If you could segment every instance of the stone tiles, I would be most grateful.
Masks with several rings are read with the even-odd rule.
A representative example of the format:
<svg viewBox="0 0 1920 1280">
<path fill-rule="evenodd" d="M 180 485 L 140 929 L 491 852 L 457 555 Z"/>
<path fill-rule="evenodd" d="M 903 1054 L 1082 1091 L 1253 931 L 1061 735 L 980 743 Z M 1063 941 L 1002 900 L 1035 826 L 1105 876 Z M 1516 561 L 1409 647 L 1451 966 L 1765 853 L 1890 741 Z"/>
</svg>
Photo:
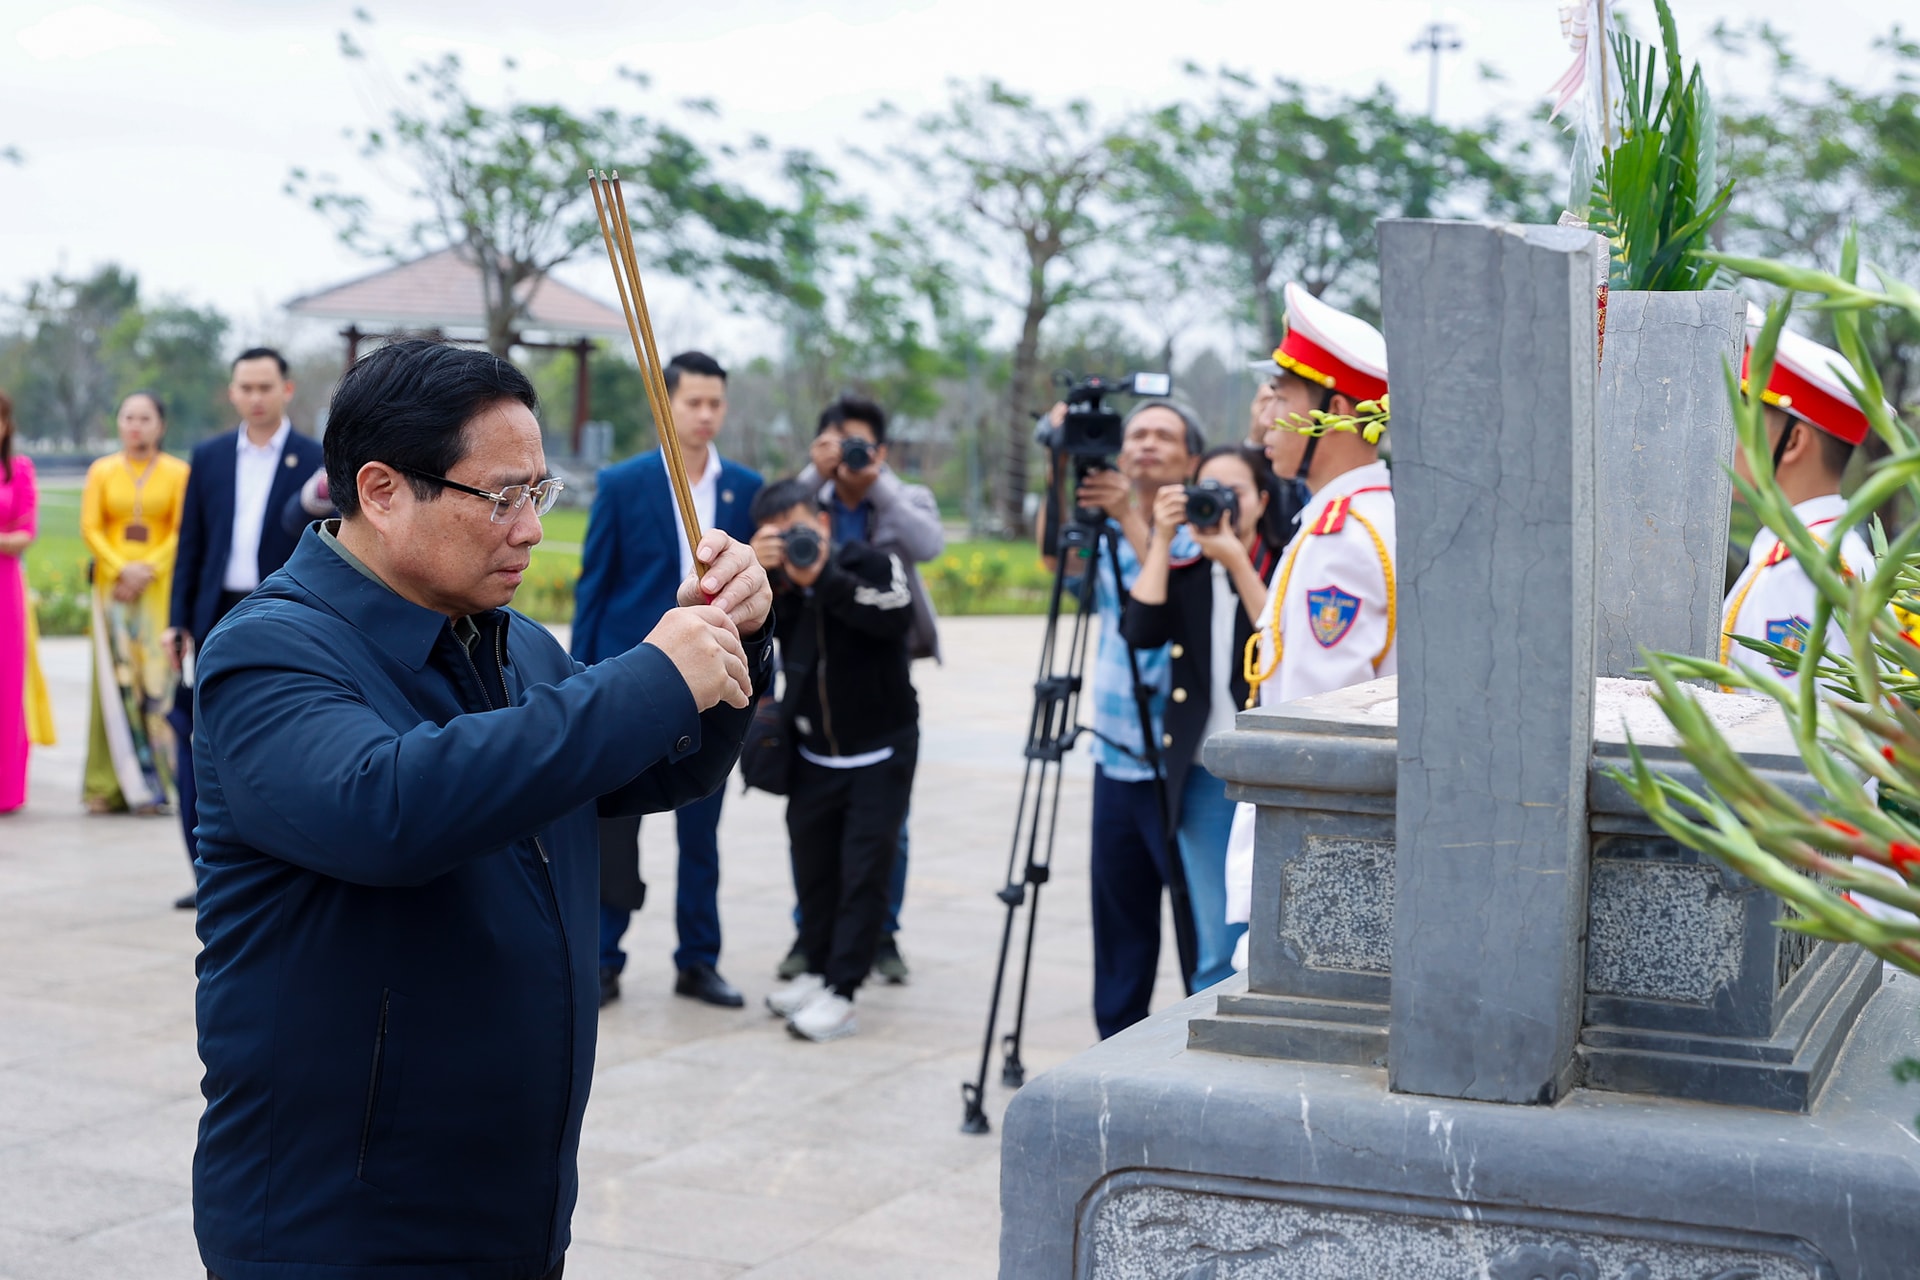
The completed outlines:
<svg viewBox="0 0 1920 1280">
<path fill-rule="evenodd" d="M 914 805 L 911 875 L 901 942 L 914 973 L 911 986 L 863 991 L 860 1035 L 824 1046 L 795 1041 L 757 1005 L 793 937 L 781 802 L 731 789 L 722 826 L 724 971 L 750 998 L 747 1011 L 717 1011 L 671 996 L 673 841 L 667 821 L 647 825 L 644 860 L 651 900 L 627 938 L 631 959 L 622 1000 L 603 1014 L 594 1094 L 586 1116 L 568 1279 L 983 1278 L 995 1274 L 999 1225 L 999 1123 L 1008 1095 L 995 1084 L 988 1095 L 995 1136 L 962 1136 L 959 1083 L 974 1071 L 1002 909 L 993 896 L 1005 866 L 1040 619 L 943 620 L 947 665 L 916 664 L 925 731 Z M 193 1034 L 193 922 L 169 904 L 190 882 L 173 820 L 84 816 L 77 801 L 87 713 L 85 642 L 58 638 L 42 648 L 57 707 L 61 746 L 36 753 L 28 809 L 0 822 L 0 1280 L 201 1280 L 191 1232 L 190 1165 L 200 1104 Z M 1092 1044 L 1086 854 L 1089 770 L 1082 752 L 1070 774 L 1037 960 L 1026 1057 L 1037 1073 Z M 1162 1006 L 1180 997 L 1169 934 L 1157 996 Z"/>
</svg>

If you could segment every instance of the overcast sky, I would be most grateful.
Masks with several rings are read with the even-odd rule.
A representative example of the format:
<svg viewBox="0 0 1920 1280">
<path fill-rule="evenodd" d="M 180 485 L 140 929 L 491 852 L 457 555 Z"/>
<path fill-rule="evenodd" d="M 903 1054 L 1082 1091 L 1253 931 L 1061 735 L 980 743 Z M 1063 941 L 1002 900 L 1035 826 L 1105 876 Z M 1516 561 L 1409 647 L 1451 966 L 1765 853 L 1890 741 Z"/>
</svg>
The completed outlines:
<svg viewBox="0 0 1920 1280">
<path fill-rule="evenodd" d="M 1440 114 L 1449 120 L 1531 109 L 1569 60 L 1553 0 L 1342 0 L 1334 5 L 1288 0 L 702 0 L 367 0 L 376 22 L 363 35 L 392 71 L 450 49 L 463 54 L 481 86 L 496 86 L 503 53 L 521 60 L 511 84 L 522 97 L 657 111 L 688 95 L 716 98 L 725 117 L 701 128 L 740 136 L 753 131 L 834 157 L 845 144 L 878 136 L 864 114 L 883 98 L 911 110 L 937 105 L 950 78 L 990 75 L 1045 95 L 1082 95 L 1115 112 L 1182 94 L 1187 61 L 1358 89 L 1385 78 L 1413 105 L 1425 102 L 1428 60 L 1408 47 L 1435 18 L 1455 25 L 1466 45 L 1444 63 Z M 286 299 L 370 269 L 282 189 L 290 166 L 338 172 L 371 195 L 392 195 L 391 180 L 364 169 L 341 133 L 379 118 L 392 99 L 376 74 L 337 55 L 336 33 L 352 21 L 352 6 L 279 0 L 96 0 L 7 0 L 0 15 L 0 146 L 18 146 L 27 163 L 0 169 L 0 294 L 16 296 L 23 281 L 60 269 L 77 274 L 109 260 L 132 267 L 148 290 L 218 305 L 236 319 L 239 339 L 300 337 L 278 310 Z M 1888 0 L 1675 0 L 1684 46 L 1705 59 L 1717 94 L 1757 91 L 1759 66 L 1715 54 L 1706 37 L 1716 19 L 1764 18 L 1785 31 L 1818 70 L 1866 80 L 1870 39 L 1893 21 Z M 661 324 L 677 340 L 730 331 L 730 322 L 691 310 Z M 649 72 L 655 87 L 644 94 L 617 77 L 623 65 Z M 1638 30 L 1652 30 L 1651 0 L 1624 0 Z M 1505 81 L 1481 81 L 1480 63 L 1499 69 Z"/>
</svg>

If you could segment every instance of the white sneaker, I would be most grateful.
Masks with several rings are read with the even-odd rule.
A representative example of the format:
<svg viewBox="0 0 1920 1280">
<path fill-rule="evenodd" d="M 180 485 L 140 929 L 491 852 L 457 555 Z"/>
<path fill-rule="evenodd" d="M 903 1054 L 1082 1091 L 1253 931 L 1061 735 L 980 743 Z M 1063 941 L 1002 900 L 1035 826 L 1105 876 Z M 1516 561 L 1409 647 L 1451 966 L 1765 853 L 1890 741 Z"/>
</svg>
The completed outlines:
<svg viewBox="0 0 1920 1280">
<path fill-rule="evenodd" d="M 828 989 L 795 1013 L 788 1023 L 788 1031 L 795 1036 L 818 1042 L 823 1042 L 854 1034 L 858 1028 L 853 1001 Z"/>
<path fill-rule="evenodd" d="M 781 1018 L 791 1018 L 825 990 L 824 978 L 818 974 L 804 973 L 787 981 L 765 998 L 765 1004 L 770 1013 Z"/>
</svg>

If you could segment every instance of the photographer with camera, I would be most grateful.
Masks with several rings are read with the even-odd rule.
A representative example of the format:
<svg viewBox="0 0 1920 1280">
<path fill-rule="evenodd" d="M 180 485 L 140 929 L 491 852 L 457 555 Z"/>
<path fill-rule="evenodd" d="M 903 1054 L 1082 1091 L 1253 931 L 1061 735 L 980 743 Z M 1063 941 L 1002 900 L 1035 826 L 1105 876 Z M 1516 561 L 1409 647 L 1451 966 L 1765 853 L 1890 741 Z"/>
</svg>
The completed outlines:
<svg viewBox="0 0 1920 1280">
<path fill-rule="evenodd" d="M 918 705 L 910 674 L 908 639 L 913 613 L 906 567 L 898 555 L 860 540 L 832 546 L 832 525 L 811 484 L 791 479 L 768 486 L 755 499 L 753 550 L 774 583 L 776 627 L 785 679 L 780 718 L 792 728 L 795 755 L 786 788 L 790 855 L 800 911 L 800 948 L 807 967 L 767 998 L 767 1006 L 801 1038 L 825 1042 L 857 1031 L 853 997 L 870 970 L 885 922 L 890 874 L 896 861 L 917 759 Z"/>
<path fill-rule="evenodd" d="M 905 568 L 913 608 L 908 650 L 912 659 L 940 659 L 936 614 L 916 565 L 938 559 L 946 545 L 935 495 L 927 485 L 903 482 L 887 463 L 887 414 L 877 402 L 859 395 L 842 395 L 821 412 L 808 464 L 796 478 L 815 491 L 831 522 L 833 546 L 859 540 L 896 555 Z M 908 824 L 903 817 L 899 853 L 890 882 L 887 920 L 876 954 L 875 971 L 891 985 L 904 984 L 910 974 L 897 942 L 907 877 L 909 850 Z M 790 978 L 805 971 L 806 957 L 798 939 L 779 968 L 779 977 Z"/>
<path fill-rule="evenodd" d="M 1196 930 L 1197 958 L 1193 990 L 1209 988 L 1231 975 L 1234 946 L 1247 926 L 1226 922 L 1225 859 L 1235 806 L 1226 798 L 1226 784 L 1197 761 L 1199 749 L 1208 736 L 1233 728 L 1233 715 L 1247 701 L 1248 685 L 1240 657 L 1266 604 L 1266 578 L 1276 557 L 1261 533 L 1269 501 L 1265 455 L 1242 444 L 1216 447 L 1203 456 L 1195 485 L 1165 485 L 1155 498 L 1150 548 L 1121 615 L 1123 638 L 1138 650 L 1168 646 L 1172 688 L 1165 716 L 1163 761 L 1175 832 Z M 1173 541 L 1184 528 L 1198 545 L 1200 558 L 1174 561 Z"/>
<path fill-rule="evenodd" d="M 1146 699 L 1156 751 L 1165 743 L 1163 720 L 1170 686 L 1168 648 L 1162 646 L 1130 652 L 1120 624 L 1124 593 L 1132 587 L 1150 542 L 1149 513 L 1162 488 L 1185 483 L 1206 446 L 1194 413 L 1170 398 L 1138 403 L 1122 424 L 1113 463 L 1077 455 L 1065 439 L 1051 448 L 1052 492 L 1039 527 L 1040 549 L 1050 565 L 1063 552 L 1080 560 L 1067 566 L 1070 581 L 1088 571 L 1086 547 L 1061 548 L 1059 534 L 1071 511 L 1091 513 L 1115 535 L 1120 581 L 1105 555 L 1094 566 L 1094 608 L 1102 623 L 1091 672 L 1094 785 L 1090 865 L 1093 916 L 1095 1020 L 1103 1039 L 1147 1016 L 1161 950 L 1161 897 L 1173 874 L 1152 755 L 1143 739 L 1133 673 Z M 1175 534 L 1170 553 L 1181 560 L 1199 556 L 1199 547 L 1184 529 Z M 1056 405 L 1049 418 L 1057 436 L 1070 429 L 1068 404 Z"/>
</svg>

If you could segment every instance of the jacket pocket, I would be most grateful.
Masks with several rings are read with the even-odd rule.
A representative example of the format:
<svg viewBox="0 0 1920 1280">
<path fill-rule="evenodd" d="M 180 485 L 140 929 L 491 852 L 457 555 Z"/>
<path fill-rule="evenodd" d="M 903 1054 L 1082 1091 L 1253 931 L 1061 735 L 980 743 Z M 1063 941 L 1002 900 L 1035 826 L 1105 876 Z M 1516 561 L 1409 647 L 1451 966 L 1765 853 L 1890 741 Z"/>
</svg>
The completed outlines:
<svg viewBox="0 0 1920 1280">
<path fill-rule="evenodd" d="M 356 1179 L 380 1186 L 378 1171 L 382 1151 L 390 1144 L 396 1119 L 400 1112 L 399 1104 L 405 1073 L 405 1016 L 408 1000 L 404 995 L 387 988 L 382 991 L 372 1049 L 370 1072 L 355 1169 Z"/>
</svg>

